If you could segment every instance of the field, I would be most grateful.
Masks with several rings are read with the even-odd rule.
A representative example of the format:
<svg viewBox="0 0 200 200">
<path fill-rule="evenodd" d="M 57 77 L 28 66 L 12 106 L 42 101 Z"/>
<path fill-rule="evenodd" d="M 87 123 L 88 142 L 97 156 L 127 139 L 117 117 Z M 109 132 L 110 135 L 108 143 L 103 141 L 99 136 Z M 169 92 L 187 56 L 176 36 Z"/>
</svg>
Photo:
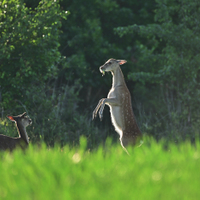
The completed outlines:
<svg viewBox="0 0 200 200">
<path fill-rule="evenodd" d="M 0 199 L 21 199 L 25 200 L 32 199 L 36 200 L 81 199 L 103 199 L 101 200 L 110 199 L 118 200 L 127 199 L 139 199 L 143 200 L 147 199 L 172 200 L 170 199 L 191 200 L 200 199 L 200 142 L 193 146 L 188 142 L 177 145 L 171 144 L 165 149 L 162 142 L 157 143 L 153 140 L 146 140 L 141 147 L 128 150 L 132 156 L 128 156 L 119 145 L 112 145 L 110 141 L 107 141 L 105 146 L 92 151 L 86 150 L 86 140 L 81 137 L 80 147 L 71 149 L 67 146 L 61 149 L 60 147 L 48 148 L 44 145 L 40 148 L 31 145 L 28 150 L 24 153 L 18 150 L 11 154 L 7 152 L 1 153 L 0 170 Z"/>
</svg>

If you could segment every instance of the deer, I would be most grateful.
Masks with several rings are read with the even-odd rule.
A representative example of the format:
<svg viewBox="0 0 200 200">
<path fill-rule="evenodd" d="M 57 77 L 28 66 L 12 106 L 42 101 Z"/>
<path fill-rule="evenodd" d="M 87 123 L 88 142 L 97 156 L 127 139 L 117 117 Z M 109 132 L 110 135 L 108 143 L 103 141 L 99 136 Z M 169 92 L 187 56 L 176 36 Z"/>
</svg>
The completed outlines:
<svg viewBox="0 0 200 200">
<path fill-rule="evenodd" d="M 101 121 L 103 117 L 103 113 L 105 105 L 109 106 L 110 110 L 111 120 L 114 127 L 117 133 L 119 134 L 120 138 L 119 138 L 121 145 L 127 153 L 128 153 L 125 147 L 129 146 L 127 145 L 135 146 L 142 136 L 142 134 L 138 126 L 132 109 L 131 96 L 124 79 L 124 76 L 120 67 L 120 65 L 122 65 L 126 63 L 128 61 L 124 60 L 118 60 L 111 58 L 103 65 L 98 68 L 104 77 L 106 71 L 107 72 L 111 72 L 112 76 L 112 86 L 107 96 L 107 98 L 103 98 L 99 100 L 99 102 L 94 110 L 92 115 L 92 119 L 96 118 L 98 113 Z"/>
<path fill-rule="evenodd" d="M 20 137 L 11 137 L 4 135 L 0 134 L 0 150 L 8 150 L 12 152 L 13 150 L 17 148 L 22 148 L 20 149 L 24 150 L 28 147 L 29 143 L 29 139 L 27 134 L 26 129 L 27 126 L 32 124 L 32 120 L 27 116 L 26 115 L 25 117 L 26 113 L 25 111 L 24 113 L 17 116 L 7 116 L 7 118 L 13 122 L 15 122 L 19 136 Z"/>
</svg>

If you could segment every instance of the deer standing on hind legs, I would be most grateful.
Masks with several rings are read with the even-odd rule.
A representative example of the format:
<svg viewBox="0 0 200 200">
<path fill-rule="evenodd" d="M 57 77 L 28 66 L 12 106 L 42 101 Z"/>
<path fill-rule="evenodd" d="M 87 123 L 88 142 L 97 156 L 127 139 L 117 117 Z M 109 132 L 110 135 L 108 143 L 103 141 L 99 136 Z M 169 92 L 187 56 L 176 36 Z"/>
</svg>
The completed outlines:
<svg viewBox="0 0 200 200">
<path fill-rule="evenodd" d="M 23 113 L 23 114 L 16 116 L 7 116 L 11 121 L 15 122 L 19 136 L 15 138 L 0 134 L 0 150 L 9 150 L 11 151 L 18 147 L 23 149 L 23 150 L 27 147 L 29 143 L 29 139 L 27 134 L 26 129 L 27 126 L 32 124 L 32 120 L 27 116 L 25 116 L 26 112 Z"/>
<path fill-rule="evenodd" d="M 130 145 L 135 145 L 137 141 L 140 137 L 141 139 L 142 134 L 138 126 L 132 110 L 131 98 L 130 93 L 126 85 L 123 74 L 121 70 L 120 65 L 121 65 L 127 62 L 124 60 L 117 60 L 110 58 L 104 65 L 99 68 L 101 72 L 104 76 L 105 72 L 111 72 L 112 76 L 113 76 L 112 83 L 112 87 L 109 92 L 107 98 L 103 98 L 101 99 L 93 112 L 93 119 L 97 116 L 98 110 L 99 112 L 99 117 L 101 121 L 103 117 L 103 111 L 106 103 L 110 108 L 111 118 L 113 125 L 120 136 L 120 141 L 122 146 L 125 150 L 128 153 L 125 147 L 125 146 Z"/>
</svg>

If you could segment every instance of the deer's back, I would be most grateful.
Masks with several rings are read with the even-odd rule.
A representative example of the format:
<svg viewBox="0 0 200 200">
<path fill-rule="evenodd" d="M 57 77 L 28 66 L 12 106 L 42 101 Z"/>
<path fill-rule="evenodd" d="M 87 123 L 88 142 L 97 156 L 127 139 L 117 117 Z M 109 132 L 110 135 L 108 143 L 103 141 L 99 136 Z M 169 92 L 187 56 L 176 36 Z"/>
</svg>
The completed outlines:
<svg viewBox="0 0 200 200">
<path fill-rule="evenodd" d="M 9 150 L 11 151 L 17 147 L 21 147 L 21 148 L 25 147 L 24 143 L 25 143 L 22 138 L 14 138 L 3 135 L 0 135 L 0 150 Z"/>
<path fill-rule="evenodd" d="M 127 88 L 126 95 L 124 95 L 124 97 L 122 101 L 123 102 L 122 105 L 123 114 L 124 120 L 125 128 L 123 132 L 124 132 L 124 137 L 128 136 L 129 135 L 134 135 L 138 136 L 141 135 L 141 132 L 137 124 L 132 108 L 131 98 L 130 93 Z"/>
</svg>

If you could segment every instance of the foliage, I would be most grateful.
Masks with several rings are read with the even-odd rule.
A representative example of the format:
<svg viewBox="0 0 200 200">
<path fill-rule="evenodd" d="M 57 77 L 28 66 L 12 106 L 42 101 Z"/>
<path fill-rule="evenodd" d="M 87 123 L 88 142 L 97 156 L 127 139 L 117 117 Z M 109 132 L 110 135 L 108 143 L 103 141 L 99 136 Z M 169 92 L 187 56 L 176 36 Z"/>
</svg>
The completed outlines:
<svg viewBox="0 0 200 200">
<path fill-rule="evenodd" d="M 11 108 L 14 104 L 14 100 L 23 100 L 26 90 L 34 84 L 41 84 L 49 78 L 55 76 L 57 72 L 57 64 L 60 62 L 61 56 L 58 50 L 59 45 L 59 32 L 58 30 L 61 26 L 61 20 L 62 18 L 66 19 L 67 14 L 60 10 L 60 4 L 56 1 L 41 1 L 35 9 L 28 8 L 22 1 L 16 0 L 4 1 L 0 3 L 0 41 L 1 45 L 0 52 L 0 75 L 1 97 L 2 95 L 1 103 L 4 108 Z"/>
<path fill-rule="evenodd" d="M 55 143 L 58 143 L 62 146 L 68 144 L 73 147 L 79 145 L 79 138 L 83 135 L 88 138 L 88 148 L 92 149 L 96 147 L 101 143 L 103 143 L 108 134 L 106 130 L 100 130 L 95 127 L 93 122 L 91 124 L 91 118 L 88 118 L 87 113 L 83 113 L 79 114 L 78 106 L 79 102 L 79 98 L 78 97 L 80 89 L 81 89 L 78 81 L 76 81 L 73 86 L 66 86 L 62 88 L 51 87 L 47 85 L 45 85 L 38 87 L 33 87 L 26 91 L 26 95 L 27 101 L 33 102 L 31 106 L 27 103 L 23 104 L 19 101 L 15 108 L 15 112 L 20 114 L 23 107 L 32 120 L 32 125 L 27 128 L 27 132 L 30 139 L 30 143 L 38 143 L 45 142 L 49 146 L 54 146 Z M 0 130 L 1 134 L 7 135 L 9 136 L 18 137 L 17 131 L 15 125 L 11 123 L 7 118 L 1 123 Z"/>
<path fill-rule="evenodd" d="M 199 83 L 200 50 L 199 39 L 200 29 L 199 27 L 200 15 L 199 11 L 200 3 L 195 0 L 189 2 L 185 0 L 183 1 L 157 0 L 157 8 L 155 12 L 155 23 L 146 25 L 133 25 L 126 27 L 119 27 L 115 30 L 121 37 L 125 34 L 134 33 L 146 38 L 149 42 L 145 44 L 138 40 L 137 45 L 139 61 L 136 65 L 140 66 L 141 72 L 133 73 L 129 73 L 129 78 L 140 83 L 138 83 L 140 90 L 149 96 L 148 101 L 150 102 L 144 102 L 144 110 L 158 115 L 150 123 L 156 125 L 163 123 L 159 128 L 153 126 L 153 131 L 162 136 L 170 136 L 177 141 L 180 138 L 184 139 L 188 137 L 194 138 L 194 133 L 197 129 L 199 121 L 199 98 L 200 100 Z M 146 89 L 150 91 L 148 93 Z"/>
<path fill-rule="evenodd" d="M 34 122 L 29 132 L 32 142 L 36 142 L 40 139 L 45 141 L 47 145 L 54 145 L 55 141 L 60 142 L 62 146 L 68 143 L 72 145 L 77 145 L 81 134 L 89 138 L 91 148 L 100 143 L 109 135 L 116 139 L 118 137 L 111 125 L 109 112 L 106 107 L 103 122 L 91 122 L 91 114 L 99 99 L 106 96 L 111 84 L 111 75 L 102 78 L 98 68 L 109 58 L 122 58 L 128 61 L 122 68 L 129 89 L 132 95 L 133 107 L 135 115 L 142 132 L 147 132 L 159 139 L 163 137 L 176 141 L 184 140 L 188 138 L 194 140 L 195 134 L 199 134 L 198 124 L 199 120 L 199 54 L 199 24 L 200 18 L 199 11 L 200 3 L 194 0 L 190 1 L 159 0 L 141 1 L 123 0 L 93 1 L 89 0 L 83 1 L 59 1 L 55 0 L 33 1 L 28 0 L 20 1 L 5 1 L 0 2 L 0 40 L 1 44 L 0 55 L 0 105 L 1 117 L 6 123 L 5 115 L 22 113 L 25 109 Z M 2 122 L 1 133 L 13 136 L 13 127 Z"/>
<path fill-rule="evenodd" d="M 153 14 L 154 0 L 147 2 L 142 1 L 134 3 L 132 0 L 124 1 L 119 0 L 115 1 L 111 0 L 107 1 L 67 1 L 45 0 L 41 1 L 37 0 L 33 1 L 28 0 L 20 1 L 12 1 L 3 1 L 1 4 L 1 31 L 0 38 L 2 46 L 1 50 L 0 75 L 0 105 L 1 116 L 4 122 L 0 128 L 1 133 L 11 136 L 16 136 L 16 128 L 5 120 L 5 115 L 10 114 L 16 115 L 25 111 L 29 114 L 33 121 L 33 126 L 28 127 L 28 133 L 32 143 L 40 140 L 45 141 L 47 145 L 54 145 L 55 141 L 60 142 L 62 146 L 67 143 L 72 146 L 78 144 L 80 135 L 85 135 L 88 139 L 88 145 L 92 148 L 104 141 L 107 136 L 111 136 L 118 141 L 118 136 L 111 125 L 108 109 L 105 110 L 103 123 L 98 124 L 98 120 L 91 122 L 91 113 L 99 99 L 106 95 L 111 78 L 108 76 L 102 78 L 97 68 L 106 60 L 111 57 L 131 60 L 132 48 L 135 38 L 130 36 L 126 37 L 121 41 L 118 36 L 114 34 L 113 28 L 118 26 L 131 24 L 134 21 L 143 21 L 145 24 L 153 20 Z M 124 70 L 124 74 L 132 68 L 132 64 L 128 65 Z M 98 127 L 94 127 L 97 123 Z"/>
<path fill-rule="evenodd" d="M 107 142 L 105 148 L 100 147 L 95 151 L 91 152 L 86 150 L 86 141 L 83 137 L 80 142 L 81 144 L 80 148 L 75 148 L 71 149 L 67 146 L 61 149 L 58 147 L 48 149 L 43 145 L 39 149 L 35 146 L 31 146 L 26 153 L 20 151 L 16 151 L 12 154 L 6 153 L 1 153 L 0 172 L 1 179 L 0 186 L 0 199 L 49 199 L 47 200 L 55 199 L 164 199 L 199 199 L 200 195 L 199 186 L 200 146 L 198 141 L 196 148 L 189 143 L 183 143 L 179 145 L 169 144 L 168 150 L 163 150 L 163 143 L 157 143 L 153 140 L 148 140 L 139 148 L 129 149 L 131 156 L 127 155 L 120 146 L 112 146 Z"/>
<path fill-rule="evenodd" d="M 62 55 L 66 56 L 67 64 L 67 68 L 60 69 L 61 72 L 59 77 L 68 82 L 70 77 L 71 82 L 78 77 L 79 77 L 81 85 L 83 86 L 79 96 L 84 100 L 84 107 L 87 106 L 91 111 L 100 98 L 108 92 L 110 86 L 111 80 L 109 76 L 102 78 L 98 69 L 102 64 L 110 58 L 122 58 L 130 61 L 134 50 L 133 46 L 135 38 L 131 36 L 124 37 L 122 41 L 113 31 L 114 27 L 130 25 L 134 21 L 143 21 L 143 23 L 147 23 L 153 20 L 153 15 L 154 1 L 136 1 L 128 0 L 124 1 L 118 0 L 117 1 L 111 0 L 105 1 L 99 0 L 93 1 L 89 0 L 85 1 L 77 0 L 79 1 L 67 1 L 69 0 L 61 2 L 61 7 L 70 11 L 70 14 L 67 21 L 63 21 L 60 50 Z M 132 69 L 132 64 L 127 64 L 125 68 L 125 74 Z M 93 105 L 91 109 L 91 104 Z"/>
</svg>

